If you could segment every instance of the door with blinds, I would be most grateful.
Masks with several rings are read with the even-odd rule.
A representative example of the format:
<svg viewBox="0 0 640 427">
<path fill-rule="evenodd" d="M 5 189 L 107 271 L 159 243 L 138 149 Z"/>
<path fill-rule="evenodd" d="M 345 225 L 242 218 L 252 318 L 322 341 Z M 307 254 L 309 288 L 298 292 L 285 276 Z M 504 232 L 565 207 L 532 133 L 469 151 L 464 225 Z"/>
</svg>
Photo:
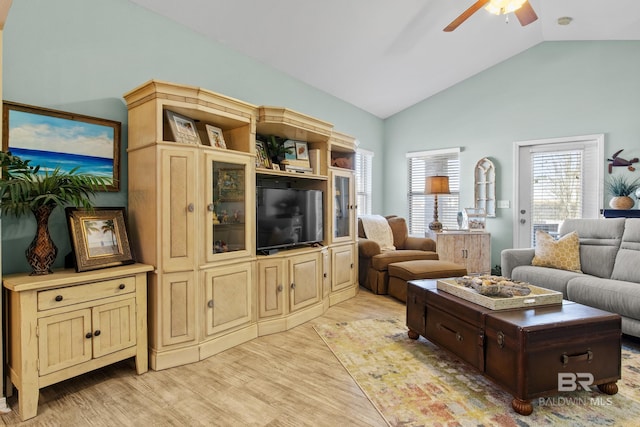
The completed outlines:
<svg viewBox="0 0 640 427">
<path fill-rule="evenodd" d="M 450 194 L 438 194 L 438 219 L 443 225 L 444 229 L 457 229 L 457 215 L 459 208 L 460 175 L 459 148 L 433 150 L 407 153 L 408 169 L 409 234 L 416 236 L 425 236 L 429 224 L 433 219 L 435 200 L 435 196 L 425 194 L 425 179 L 429 176 L 449 176 Z"/>
<path fill-rule="evenodd" d="M 516 188 L 514 226 L 514 247 L 525 248 L 535 246 L 535 235 L 538 230 L 543 230 L 556 238 L 560 226 L 566 218 L 598 218 L 603 198 L 604 148 L 604 134 L 563 138 L 516 142 L 516 174 L 518 179 Z"/>
</svg>

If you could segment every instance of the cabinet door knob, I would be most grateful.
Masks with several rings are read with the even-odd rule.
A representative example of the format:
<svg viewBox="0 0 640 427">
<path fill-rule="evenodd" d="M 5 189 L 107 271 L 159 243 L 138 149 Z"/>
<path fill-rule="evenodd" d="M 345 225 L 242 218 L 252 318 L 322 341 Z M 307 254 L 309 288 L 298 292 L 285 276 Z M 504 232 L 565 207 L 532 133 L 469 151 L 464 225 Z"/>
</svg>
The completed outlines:
<svg viewBox="0 0 640 427">
<path fill-rule="evenodd" d="M 295 289 L 295 283 L 291 283 L 290 287 L 292 288 L 290 289 Z"/>
<path fill-rule="evenodd" d="M 94 333 L 95 338 L 96 337 L 100 335 L 101 333 L 101 331 L 100 330 L 96 330 Z"/>
<path fill-rule="evenodd" d="M 63 300 L 63 296 L 62 295 L 58 295 L 55 297 L 55 301 L 59 302 Z"/>
<path fill-rule="evenodd" d="M 121 290 L 125 289 L 125 287 L 126 287 L 124 283 L 121 284 L 117 287 Z"/>
<path fill-rule="evenodd" d="M 277 290 L 278 292 L 282 292 L 283 290 L 283 286 L 281 283 L 279 286 L 278 284 Z"/>
<path fill-rule="evenodd" d="M 213 300 L 209 300 L 207 304 L 208 308 L 212 308 L 214 307 L 214 303 Z"/>
<path fill-rule="evenodd" d="M 213 212 L 214 210 L 214 206 L 212 203 L 207 205 L 207 209 L 209 212 Z"/>
<path fill-rule="evenodd" d="M 187 207 L 188 212 L 194 212 L 195 208 L 193 203 L 189 203 Z"/>
<path fill-rule="evenodd" d="M 89 332 L 84 336 L 88 339 L 91 339 L 92 338 L 92 334 L 93 333 Z"/>
</svg>

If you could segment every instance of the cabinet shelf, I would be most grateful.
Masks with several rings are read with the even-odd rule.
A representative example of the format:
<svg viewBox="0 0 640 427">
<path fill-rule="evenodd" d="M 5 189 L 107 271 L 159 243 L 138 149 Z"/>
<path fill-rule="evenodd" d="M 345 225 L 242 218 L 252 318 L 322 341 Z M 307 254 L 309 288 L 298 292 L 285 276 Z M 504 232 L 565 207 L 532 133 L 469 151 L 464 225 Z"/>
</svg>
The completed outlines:
<svg viewBox="0 0 640 427">
<path fill-rule="evenodd" d="M 312 180 L 319 180 L 324 181 L 328 180 L 328 177 L 324 175 L 320 175 L 304 173 L 298 173 L 285 171 L 281 171 L 265 169 L 256 169 L 256 174 L 262 176 L 282 177 L 291 178 L 296 178 Z"/>
</svg>

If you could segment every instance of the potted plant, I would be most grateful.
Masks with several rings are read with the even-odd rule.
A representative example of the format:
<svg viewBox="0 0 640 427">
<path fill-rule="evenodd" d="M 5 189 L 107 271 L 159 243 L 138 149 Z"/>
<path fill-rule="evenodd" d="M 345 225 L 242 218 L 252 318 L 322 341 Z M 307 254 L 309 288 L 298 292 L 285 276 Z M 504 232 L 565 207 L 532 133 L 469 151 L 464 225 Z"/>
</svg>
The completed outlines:
<svg viewBox="0 0 640 427">
<path fill-rule="evenodd" d="M 20 217 L 32 212 L 36 218 L 37 228 L 35 237 L 25 252 L 27 260 L 33 269 L 32 275 L 48 274 L 52 272 L 51 267 L 57 255 L 57 248 L 49 235 L 48 222 L 50 214 L 57 206 L 72 205 L 90 210 L 93 205 L 90 199 L 98 189 L 106 189 L 106 184 L 110 183 L 109 178 L 90 174 L 78 173 L 78 167 L 67 172 L 57 168 L 40 172 L 40 166 L 31 166 L 28 160 L 24 160 L 7 152 L 0 152 L 0 166 L 2 170 L 2 175 L 0 179 L 0 213 Z"/>
<path fill-rule="evenodd" d="M 265 137 L 267 146 L 268 155 L 270 156 L 272 163 L 276 164 L 280 164 L 285 158 L 286 154 L 293 154 L 293 149 L 289 147 L 285 147 L 284 143 L 286 139 L 272 135 Z"/>
<path fill-rule="evenodd" d="M 606 184 L 607 191 L 612 197 L 609 204 L 612 209 L 622 209 L 624 210 L 631 209 L 635 203 L 631 196 L 635 192 L 640 188 L 640 179 L 636 179 L 632 181 L 621 175 L 614 175 Z"/>
</svg>

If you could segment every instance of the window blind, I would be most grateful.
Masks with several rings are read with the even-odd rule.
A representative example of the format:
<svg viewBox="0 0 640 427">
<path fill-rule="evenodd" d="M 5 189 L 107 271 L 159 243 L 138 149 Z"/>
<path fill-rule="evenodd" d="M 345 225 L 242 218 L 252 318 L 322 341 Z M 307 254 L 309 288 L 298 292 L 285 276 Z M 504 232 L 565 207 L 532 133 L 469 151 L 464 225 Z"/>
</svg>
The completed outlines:
<svg viewBox="0 0 640 427">
<path fill-rule="evenodd" d="M 357 149 L 355 158 L 356 186 L 356 194 L 357 216 L 372 214 L 372 166 L 374 154 L 373 152 L 367 150 Z"/>
<path fill-rule="evenodd" d="M 459 148 L 453 149 L 435 150 L 407 153 L 408 167 L 409 232 L 413 235 L 424 236 L 433 217 L 435 199 L 434 195 L 425 195 L 425 178 L 429 176 L 442 175 L 449 177 L 450 195 L 438 195 L 438 218 L 445 228 L 457 229 L 457 214 L 459 210 L 460 175 Z"/>
</svg>

